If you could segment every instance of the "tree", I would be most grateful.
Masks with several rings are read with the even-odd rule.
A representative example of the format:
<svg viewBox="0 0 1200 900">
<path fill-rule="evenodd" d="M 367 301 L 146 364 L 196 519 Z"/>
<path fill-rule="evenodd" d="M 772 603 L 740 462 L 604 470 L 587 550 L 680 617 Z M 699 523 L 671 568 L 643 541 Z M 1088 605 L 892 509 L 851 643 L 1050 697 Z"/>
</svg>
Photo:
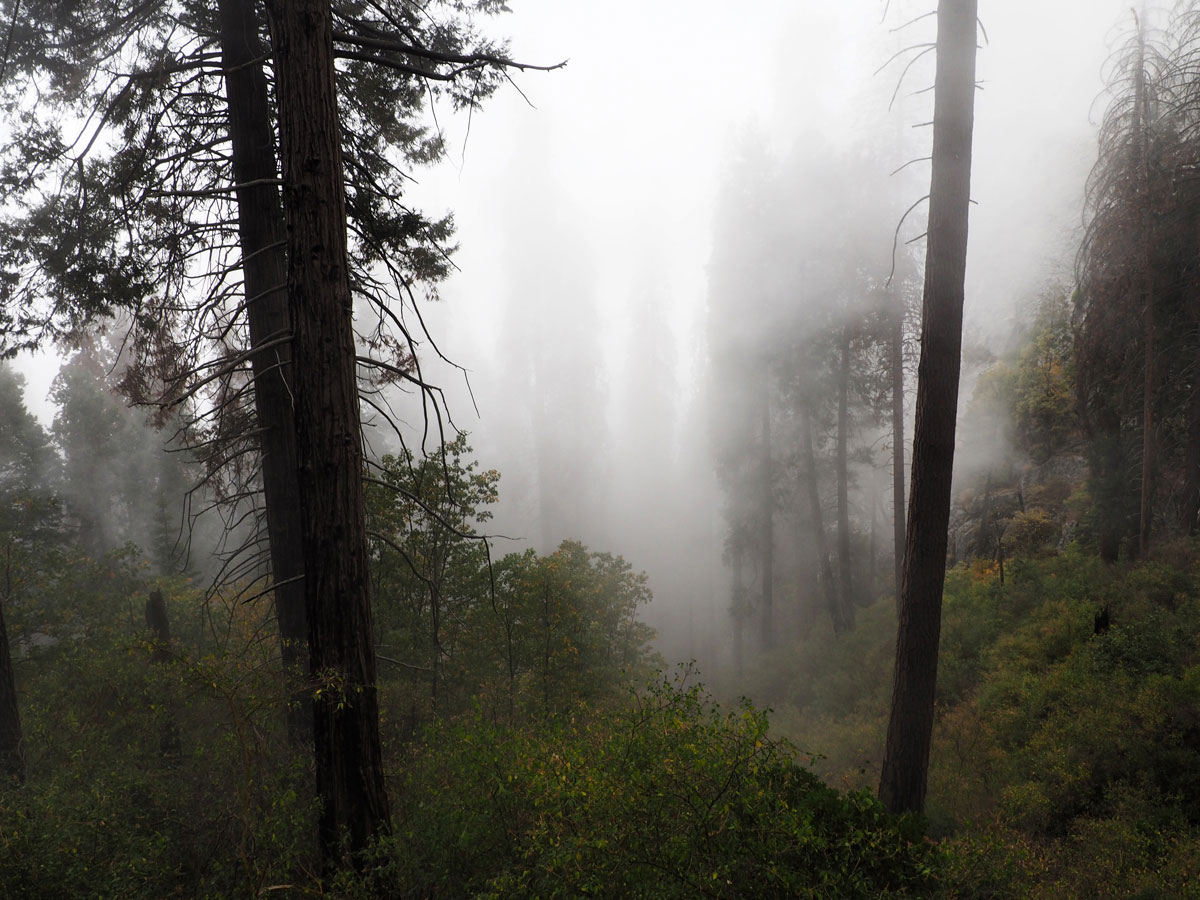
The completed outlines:
<svg viewBox="0 0 1200 900">
<path fill-rule="evenodd" d="M 311 674 L 317 682 L 313 715 L 317 794 L 320 800 L 319 842 L 327 861 L 337 860 L 345 844 L 356 855 L 389 829 L 389 804 L 383 777 L 362 474 L 363 466 L 347 237 L 345 185 L 334 65 L 332 11 L 328 0 L 270 0 L 268 10 L 275 56 L 276 96 L 288 255 L 287 295 L 292 329 L 293 393 L 301 540 L 304 553 L 304 590 Z"/>
<path fill-rule="evenodd" d="M 427 677 L 430 707 L 439 712 L 441 695 L 447 690 L 445 668 L 456 661 L 457 639 L 488 592 L 488 548 L 475 529 L 493 516 L 487 507 L 497 503 L 498 471 L 476 472 L 477 464 L 463 459 L 471 450 L 462 434 L 433 458 L 418 458 L 407 449 L 398 456 L 384 456 L 368 487 L 367 498 L 372 545 L 372 574 L 377 620 L 387 614 L 388 624 L 380 623 L 380 641 L 400 648 L 393 663 Z M 511 643 L 511 622 L 506 618 L 503 625 Z"/>
<path fill-rule="evenodd" d="M 893 812 L 923 809 L 931 738 L 953 468 L 965 277 L 975 81 L 977 0 L 941 0 L 938 4 L 932 164 L 926 265 L 911 482 L 892 704 L 879 792 L 884 805 Z"/>
<path fill-rule="evenodd" d="M 23 404 L 23 379 L 6 364 L 0 364 L 0 418 L 5 423 L 0 433 L 0 568 L 0 675 L 0 787 L 7 781 L 23 782 L 25 773 L 25 753 L 9 637 L 4 614 L 14 598 L 14 569 L 19 568 L 22 551 L 44 549 L 46 539 L 56 537 L 58 527 L 58 506 L 49 488 L 54 474 L 54 456 L 45 432 Z"/>
<path fill-rule="evenodd" d="M 10 173 L 2 195 L 25 212 L 0 224 L 2 354 L 50 339 L 72 341 L 95 320 L 122 311 L 133 321 L 123 388 L 135 401 L 190 413 L 187 432 L 202 452 L 217 495 L 232 503 L 252 502 L 264 492 L 266 542 L 257 534 L 234 548 L 229 573 L 272 572 L 285 663 L 292 662 L 305 638 L 290 421 L 288 320 L 283 292 L 284 253 L 278 193 L 269 45 L 254 0 L 222 0 L 217 9 L 169 0 L 120 4 L 99 14 L 91 5 L 9 0 L 0 6 L 12 28 L 10 72 L 3 99 L 21 129 L 3 151 Z M 494 0 L 419 8 L 400 0 L 370 4 L 338 3 L 337 55 L 344 61 L 336 75 L 348 126 L 343 132 L 351 220 L 350 279 L 356 300 L 373 305 L 378 325 L 360 337 L 376 356 L 370 387 L 403 380 L 421 391 L 429 415 L 440 417 L 438 392 L 422 380 L 411 337 L 394 307 L 415 300 L 415 286 L 430 286 L 447 273 L 451 219 L 431 219 L 402 203 L 408 167 L 437 159 L 443 143 L 420 122 L 428 101 L 443 95 L 457 108 L 478 106 L 501 83 L 505 49 L 475 35 L 470 16 L 503 10 Z M 270 567 L 259 563 L 269 545 Z M 74 139 L 66 131 L 85 123 Z"/>
</svg>

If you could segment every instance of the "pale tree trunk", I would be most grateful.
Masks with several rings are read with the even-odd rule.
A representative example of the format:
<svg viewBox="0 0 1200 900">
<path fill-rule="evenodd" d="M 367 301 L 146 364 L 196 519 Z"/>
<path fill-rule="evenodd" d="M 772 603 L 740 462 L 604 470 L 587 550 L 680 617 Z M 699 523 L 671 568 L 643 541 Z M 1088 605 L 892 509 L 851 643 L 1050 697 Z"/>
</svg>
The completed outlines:
<svg viewBox="0 0 1200 900">
<path fill-rule="evenodd" d="M 289 678 L 299 681 L 306 667 L 307 630 L 304 595 L 299 496 L 296 481 L 296 452 L 290 388 L 292 348 L 289 342 L 274 343 L 291 332 L 287 295 L 286 230 L 278 190 L 274 183 L 277 178 L 275 140 L 254 0 L 219 0 L 220 34 L 228 109 L 233 175 L 236 185 L 245 301 L 251 348 L 267 347 L 251 356 L 273 592 L 284 666 Z M 294 688 L 287 715 L 289 738 L 298 745 L 312 740 L 311 702 L 302 687 Z"/>
<path fill-rule="evenodd" d="M 813 539 L 818 558 L 821 587 L 831 618 L 835 633 L 840 634 L 847 628 L 839 600 L 824 525 L 812 430 L 812 414 L 805 410 L 804 425 L 805 480 L 810 508 L 810 518 L 813 534 Z"/>
<path fill-rule="evenodd" d="M 975 83 L 977 0 L 939 0 L 933 144 L 926 269 L 912 470 L 892 702 L 880 788 L 880 799 L 891 812 L 918 811 L 924 807 L 932 729 L 950 505 L 960 365 Z"/>
<path fill-rule="evenodd" d="M 764 382 L 762 405 L 762 501 L 762 595 L 761 626 L 762 646 L 767 650 L 773 649 L 775 642 L 773 608 L 774 534 L 773 522 L 774 502 L 772 483 L 773 471 L 771 437 L 770 382 L 768 377 Z"/>
<path fill-rule="evenodd" d="M 841 355 L 838 382 L 838 408 L 836 466 L 837 494 L 837 533 L 839 574 L 838 585 L 843 620 L 847 628 L 853 628 L 856 613 L 854 600 L 852 579 L 851 540 L 849 518 L 848 490 L 849 391 L 850 369 L 850 330 L 848 326 L 843 326 L 841 337 Z"/>
<path fill-rule="evenodd" d="M 891 394 L 893 439 L 892 458 L 894 567 L 896 605 L 899 606 L 903 576 L 903 564 L 905 544 L 905 520 L 906 514 L 905 497 L 904 392 L 903 345 L 904 310 L 903 295 L 897 291 L 891 337 Z"/>
<path fill-rule="evenodd" d="M 328 0 L 268 0 L 274 50 L 284 208 L 287 226 L 288 296 L 293 335 L 293 395 L 310 669 L 317 686 L 313 714 L 316 786 L 321 806 L 318 837 L 328 865 L 336 863 L 341 844 L 356 853 L 389 828 L 389 807 L 382 764 L 363 490 L 363 465 L 351 298 L 348 275 L 345 197 L 333 58 L 331 11 Z"/>
<path fill-rule="evenodd" d="M 743 569 L 742 553 L 739 549 L 735 551 L 733 565 L 734 570 L 733 591 L 733 652 L 735 672 L 740 679 L 744 674 L 744 628 L 746 617 L 744 606 Z"/>
</svg>

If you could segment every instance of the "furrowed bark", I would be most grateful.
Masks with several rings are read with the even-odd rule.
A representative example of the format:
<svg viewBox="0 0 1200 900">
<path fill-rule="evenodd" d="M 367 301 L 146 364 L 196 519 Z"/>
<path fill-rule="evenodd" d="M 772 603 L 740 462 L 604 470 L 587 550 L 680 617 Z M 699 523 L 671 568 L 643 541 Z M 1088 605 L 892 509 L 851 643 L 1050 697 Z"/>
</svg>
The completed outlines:
<svg viewBox="0 0 1200 900">
<path fill-rule="evenodd" d="M 378 725 L 378 709 L 363 486 L 363 464 L 347 249 L 345 193 L 332 46 L 331 12 L 328 0 L 268 0 L 268 11 L 276 59 L 276 88 L 288 253 L 288 297 L 293 333 L 293 393 L 310 669 L 317 684 L 313 713 L 316 785 L 321 807 L 318 836 L 328 866 L 341 862 L 343 849 L 350 850 L 354 863 L 362 862 L 358 852 L 390 828 Z"/>
</svg>

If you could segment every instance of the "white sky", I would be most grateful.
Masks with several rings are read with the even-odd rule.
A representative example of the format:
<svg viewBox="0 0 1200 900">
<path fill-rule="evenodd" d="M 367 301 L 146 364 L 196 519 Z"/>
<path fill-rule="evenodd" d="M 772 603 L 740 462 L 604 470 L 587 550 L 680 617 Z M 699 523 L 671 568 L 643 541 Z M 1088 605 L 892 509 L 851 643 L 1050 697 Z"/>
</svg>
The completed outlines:
<svg viewBox="0 0 1200 900">
<path fill-rule="evenodd" d="M 586 288 L 599 298 L 606 334 L 614 335 L 634 278 L 650 257 L 670 290 L 685 346 L 699 340 L 711 243 L 713 204 L 726 151 L 742 130 L 753 126 L 781 152 L 813 132 L 843 146 L 864 133 L 907 135 L 920 99 L 890 114 L 885 107 L 899 67 L 870 76 L 904 40 L 931 40 L 932 19 L 892 36 L 902 5 L 914 15 L 932 8 L 935 0 L 894 0 L 885 26 L 882 0 L 753 0 L 740 4 L 694 0 L 512 0 L 513 13 L 495 22 L 494 32 L 511 36 L 514 57 L 540 63 L 570 59 L 563 71 L 518 75 L 518 82 L 536 109 L 508 88 L 472 118 L 464 154 L 465 117 L 442 117 L 453 147 L 447 164 L 421 175 L 416 201 L 430 210 L 454 210 L 459 226 L 459 272 L 442 292 L 447 302 L 432 314 L 433 327 L 448 351 L 486 379 L 499 351 L 495 344 L 501 305 L 508 301 L 504 253 L 513 241 L 539 241 L 551 255 L 564 229 L 590 253 Z M 980 53 L 979 72 L 985 86 L 978 98 L 967 316 L 978 328 L 1008 321 L 1018 300 L 1042 283 L 1052 263 L 1069 255 L 1083 183 L 1095 149 L 1093 101 L 1101 90 L 1101 71 L 1114 25 L 1129 18 L 1129 0 L 982 0 L 979 12 L 991 42 Z M 25 360 L 31 404 L 42 413 L 53 364 Z M 515 234 L 513 226 L 554 210 L 554 224 L 534 234 Z M 928 84 L 928 70 L 908 83 L 911 88 Z M 896 165 L 915 154 L 897 147 Z"/>
<path fill-rule="evenodd" d="M 524 221 L 530 209 L 559 209 L 553 228 L 526 238 L 544 242 L 549 255 L 565 224 L 593 253 L 588 286 L 600 299 L 611 335 L 645 254 L 652 253 L 671 291 L 686 340 L 697 340 L 706 292 L 705 270 L 711 250 L 712 212 L 725 154 L 741 130 L 754 126 L 780 152 L 814 132 L 842 147 L 864 134 L 895 135 L 917 144 L 895 150 L 896 165 L 926 152 L 929 131 L 909 128 L 923 117 L 920 97 L 889 113 L 886 107 L 900 65 L 871 74 L 907 42 L 932 40 L 932 19 L 893 35 L 903 4 L 916 16 L 934 4 L 894 0 L 885 25 L 882 0 L 756 0 L 742 5 L 699 0 L 516 0 L 496 29 L 512 37 L 514 57 L 537 62 L 570 59 L 564 71 L 517 76 L 534 109 L 509 89 L 473 118 L 463 160 L 464 120 L 442 121 L 455 146 L 450 164 L 422 176 L 418 196 L 429 209 L 454 209 L 459 227 L 461 271 L 444 291 L 437 325 L 450 352 L 484 376 L 494 359 L 498 312 L 508 298 L 503 255 L 513 221 Z M 967 327 L 997 335 L 1017 306 L 1072 254 L 1084 179 L 1094 157 L 1101 74 L 1115 26 L 1129 19 L 1129 0 L 982 0 L 979 11 L 990 41 L 980 52 L 977 102 Z M 911 74 L 905 90 L 927 86 L 932 77 L 929 69 Z"/>
</svg>

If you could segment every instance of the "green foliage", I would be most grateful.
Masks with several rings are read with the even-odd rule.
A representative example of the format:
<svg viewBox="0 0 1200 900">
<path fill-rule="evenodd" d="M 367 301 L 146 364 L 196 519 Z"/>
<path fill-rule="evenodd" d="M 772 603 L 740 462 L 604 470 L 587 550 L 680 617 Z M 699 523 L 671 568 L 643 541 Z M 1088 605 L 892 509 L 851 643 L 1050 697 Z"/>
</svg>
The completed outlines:
<svg viewBox="0 0 1200 900">
<path fill-rule="evenodd" d="M 416 459 L 409 453 L 383 459 L 367 497 L 373 537 L 373 573 L 376 616 L 386 677 L 384 688 L 393 703 L 408 711 L 409 729 L 433 714 L 454 715 L 481 701 L 494 711 L 510 713 L 518 707 L 543 714 L 564 708 L 579 699 L 600 700 L 649 671 L 651 630 L 637 619 L 638 608 L 651 600 L 646 579 L 619 556 L 591 551 L 578 542 L 567 542 L 544 558 L 531 551 L 510 554 L 493 563 L 477 527 L 491 518 L 488 507 L 497 501 L 499 475 L 494 470 L 477 472 L 464 436 L 445 446 L 445 455 Z"/>
<path fill-rule="evenodd" d="M 725 713 L 696 688 L 666 682 L 605 711 L 582 703 L 526 729 L 500 726 L 483 714 L 437 730 L 414 756 L 396 793 L 403 803 L 396 836 L 379 850 L 385 876 L 394 887 L 390 896 L 466 897 L 871 897 L 924 895 L 934 888 L 937 857 L 913 820 L 891 820 L 869 793 L 840 795 L 796 763 L 794 749 L 769 734 L 765 715 L 747 704 Z"/>
<path fill-rule="evenodd" d="M 1070 303 L 1066 294 L 1052 291 L 1044 296 L 1036 311 L 1031 333 L 1021 349 L 1009 381 L 1010 409 L 1017 443 L 1039 464 L 1078 443 L 1080 430 L 1074 393 L 1073 335 L 1070 316 Z"/>
<path fill-rule="evenodd" d="M 284 691 L 272 645 L 261 629 L 270 607 L 264 602 L 222 608 L 204 622 L 200 595 L 175 587 L 168 592 L 172 623 L 184 639 L 173 641 L 168 662 L 156 662 L 140 625 L 126 614 L 144 598 L 145 584 L 131 597 L 128 584 L 99 579 L 97 591 L 107 603 L 107 615 L 96 615 L 99 604 L 57 633 L 57 644 L 30 648 L 16 660 L 28 757 L 26 786 L 0 795 L 0 895 L 28 898 L 222 897 L 252 895 L 269 885 L 300 878 L 312 864 L 309 835 L 314 821 L 304 760 L 287 747 L 281 712 Z M 90 574 L 102 574 L 104 564 L 96 564 Z"/>
</svg>

